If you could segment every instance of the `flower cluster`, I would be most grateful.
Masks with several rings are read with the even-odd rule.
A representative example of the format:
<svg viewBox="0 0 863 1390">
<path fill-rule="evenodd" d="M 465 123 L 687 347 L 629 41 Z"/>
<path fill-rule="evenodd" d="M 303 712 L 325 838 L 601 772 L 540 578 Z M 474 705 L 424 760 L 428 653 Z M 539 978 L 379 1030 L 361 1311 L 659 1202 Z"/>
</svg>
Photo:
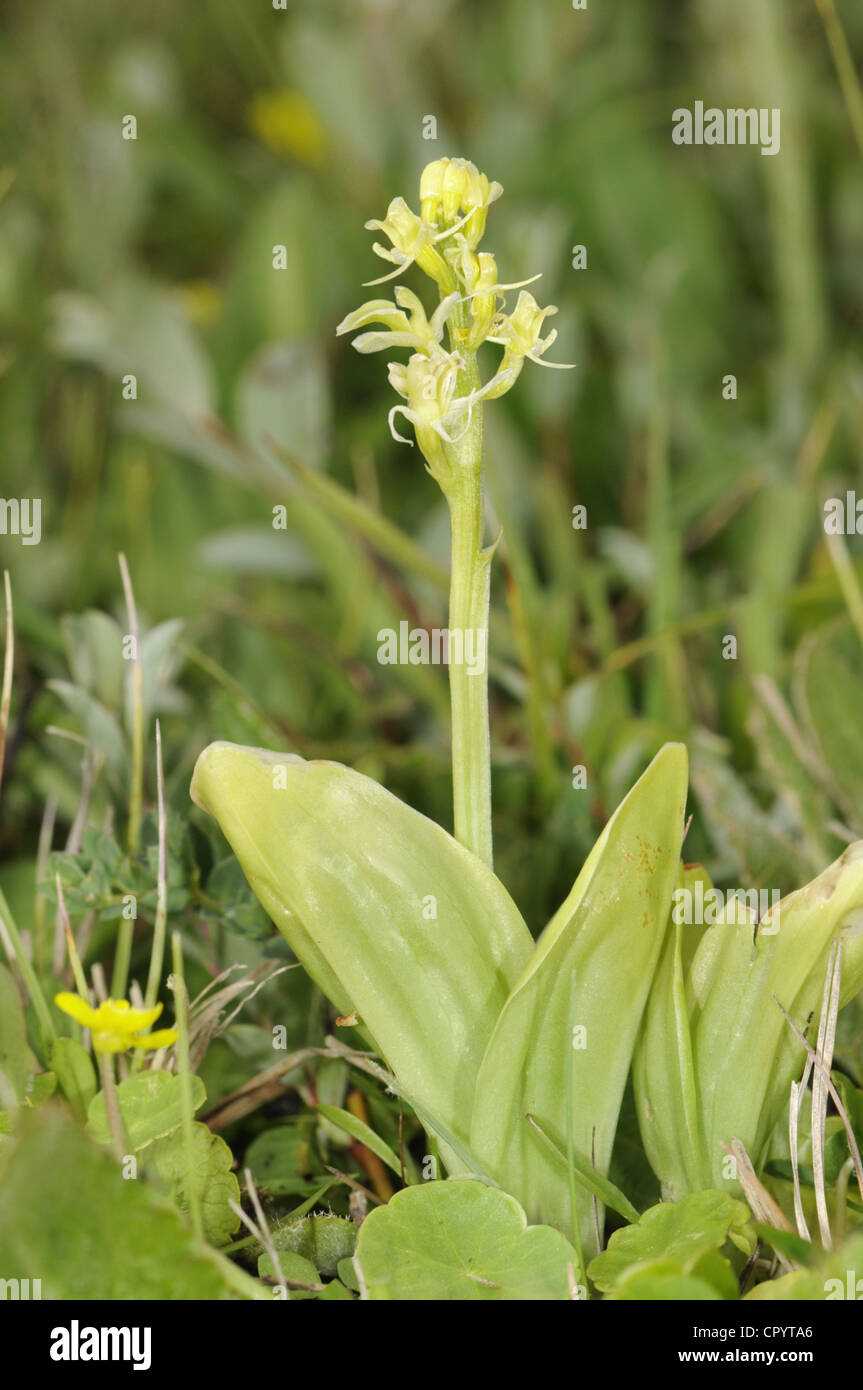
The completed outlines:
<svg viewBox="0 0 863 1390">
<path fill-rule="evenodd" d="M 54 1002 L 65 1013 L 90 1030 L 94 1049 L 98 1052 L 109 1053 L 125 1052 L 129 1047 L 151 1050 L 172 1045 L 177 1039 L 178 1033 L 173 1029 L 163 1029 L 153 1033 L 146 1032 L 163 1011 L 161 1003 L 150 1009 L 135 1008 L 125 999 L 108 999 L 96 1009 L 77 994 L 62 992 L 55 995 Z"/>
<path fill-rule="evenodd" d="M 393 301 L 373 299 L 345 318 L 336 331 L 341 334 L 382 324 L 384 328 L 361 332 L 353 342 L 358 351 L 367 353 L 396 348 L 411 348 L 408 363 L 390 362 L 388 379 L 403 401 L 390 410 L 389 421 L 394 438 L 411 444 L 395 427 L 399 414 L 412 424 L 431 471 L 442 481 L 441 459 L 449 447 L 457 444 L 470 427 L 474 406 L 509 391 L 527 359 L 545 366 L 564 366 L 542 360 L 558 335 L 554 329 L 543 336 L 544 321 L 558 310 L 553 306 L 541 308 L 526 287 L 539 277 L 516 284 L 501 284 L 494 255 L 476 250 L 485 230 L 488 209 L 503 190 L 464 159 L 441 158 L 426 166 L 420 181 L 420 215 L 413 212 L 401 197 L 392 200 L 385 218 L 365 225 L 388 236 L 389 246 L 376 242 L 373 250 L 396 269 L 370 284 L 377 285 L 394 278 L 415 263 L 437 284 L 441 301 L 430 319 L 417 295 L 403 286 L 396 287 Z M 503 348 L 498 370 L 483 386 L 472 359 L 484 341 Z M 515 309 L 506 313 L 505 291 L 520 290 Z"/>
</svg>

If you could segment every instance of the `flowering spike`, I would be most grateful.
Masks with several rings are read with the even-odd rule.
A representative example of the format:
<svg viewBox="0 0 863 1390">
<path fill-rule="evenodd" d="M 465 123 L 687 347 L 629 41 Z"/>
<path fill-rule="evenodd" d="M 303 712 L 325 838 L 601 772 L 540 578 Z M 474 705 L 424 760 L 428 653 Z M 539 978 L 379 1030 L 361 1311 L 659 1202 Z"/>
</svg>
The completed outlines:
<svg viewBox="0 0 863 1390">
<path fill-rule="evenodd" d="M 356 336 L 353 344 L 361 354 L 404 347 L 412 352 L 407 365 L 389 364 L 389 382 L 404 400 L 388 413 L 393 439 L 408 443 L 394 426 L 399 415 L 411 422 L 431 472 L 446 490 L 449 480 L 458 476 L 460 445 L 472 426 L 477 405 L 505 394 L 517 380 L 526 359 L 544 366 L 565 366 L 542 360 L 558 335 L 553 330 L 542 336 L 544 321 L 558 311 L 554 305 L 542 309 L 525 287 L 540 277 L 502 284 L 494 255 L 477 249 L 485 228 L 488 208 L 502 193 L 501 185 L 491 181 L 468 160 L 443 157 L 428 164 L 420 177 L 420 214 L 415 213 L 400 196 L 390 202 L 385 218 L 369 220 L 367 229 L 383 231 L 391 244 L 374 243 L 374 252 L 395 268 L 370 284 L 377 285 L 399 277 L 414 263 L 438 285 L 440 302 L 430 317 L 417 294 L 400 284 L 394 291 L 395 303 L 373 299 L 343 320 L 336 331 L 341 334 L 378 323 L 384 326 Z M 482 385 L 475 355 L 484 341 L 504 348 L 498 371 Z M 520 291 L 514 311 L 506 313 L 505 295 L 508 290 Z M 443 345 L 444 330 L 448 330 L 449 350 Z"/>
</svg>

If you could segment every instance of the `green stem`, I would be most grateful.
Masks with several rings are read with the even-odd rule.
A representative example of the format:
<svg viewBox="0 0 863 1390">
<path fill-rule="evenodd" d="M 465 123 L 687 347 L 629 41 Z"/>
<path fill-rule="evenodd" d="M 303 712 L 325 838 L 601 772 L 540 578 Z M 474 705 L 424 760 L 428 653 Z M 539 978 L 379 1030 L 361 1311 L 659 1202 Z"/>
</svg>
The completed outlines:
<svg viewBox="0 0 863 1390">
<path fill-rule="evenodd" d="M 102 1089 L 105 1106 L 107 1124 L 113 1152 L 116 1159 L 119 1163 L 123 1162 L 128 1150 L 128 1145 L 114 1077 L 114 1061 L 112 1055 L 97 1051 Z"/>
<path fill-rule="evenodd" d="M 452 540 L 449 621 L 450 641 L 449 671 L 452 725 L 452 761 L 455 838 L 491 868 L 492 864 L 491 789 L 488 702 L 488 641 L 489 587 L 491 552 L 482 550 L 482 419 L 476 418 L 458 445 L 453 448 L 455 467 L 445 492 L 450 512 Z M 464 369 L 465 389 L 470 390 L 480 381 L 473 357 Z M 473 414 L 479 418 L 481 406 Z"/>
<path fill-rule="evenodd" d="M 172 932 L 173 985 L 175 1003 L 175 1021 L 178 1033 L 177 1052 L 177 1068 L 181 1083 L 182 1123 L 185 1161 L 184 1186 L 194 1233 L 199 1239 L 203 1239 L 203 1226 L 198 1175 L 195 1171 L 193 1141 L 194 1108 L 192 1099 L 189 1036 L 189 1004 L 184 977 L 181 936 L 178 932 Z"/>
<path fill-rule="evenodd" d="M 14 955 L 39 1021 L 42 1034 L 43 1047 L 47 1048 L 48 1044 L 56 1040 L 56 1033 L 49 1009 L 36 974 L 25 951 L 21 937 L 5 896 L 0 889 L 0 915 L 13 950 Z"/>
</svg>

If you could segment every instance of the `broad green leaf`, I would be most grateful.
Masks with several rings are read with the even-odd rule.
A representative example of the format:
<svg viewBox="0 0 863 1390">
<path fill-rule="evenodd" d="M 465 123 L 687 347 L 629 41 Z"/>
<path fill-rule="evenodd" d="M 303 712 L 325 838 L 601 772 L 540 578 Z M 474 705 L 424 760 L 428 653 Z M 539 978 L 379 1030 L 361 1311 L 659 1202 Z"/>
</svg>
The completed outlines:
<svg viewBox="0 0 863 1390">
<path fill-rule="evenodd" d="M 724 1185 L 724 1144 L 739 1138 L 758 1170 L 763 1162 L 770 1136 L 786 1105 L 791 1081 L 799 1076 L 805 1053 L 776 1002 L 788 1011 L 799 1030 L 816 1034 L 830 944 L 839 936 L 843 942 L 841 1007 L 863 987 L 863 842 L 856 842 L 818 878 L 782 900 L 755 933 L 755 920 L 718 922 L 707 929 L 698 947 L 687 981 L 687 998 L 702 1147 L 702 1171 L 707 1182 L 715 1186 Z"/>
<path fill-rule="evenodd" d="M 613 816 L 591 852 L 568 898 L 549 924 L 499 1018 L 479 1072 L 471 1131 L 470 1148 L 501 1185 L 521 1201 L 531 1219 L 549 1221 L 571 1230 L 568 1176 L 524 1117 L 530 1112 L 562 1151 L 566 1152 L 568 1110 L 566 1076 L 571 1075 L 572 1147 L 607 1175 L 617 1120 L 638 1028 L 665 934 L 681 846 L 686 788 L 686 751 L 681 744 L 668 744 L 662 749 Z M 591 1202 L 581 1201 L 579 1215 L 586 1245 L 593 1246 Z"/>
<path fill-rule="evenodd" d="M 782 1254 L 795 1263 L 803 1265 L 810 1263 L 813 1256 L 813 1248 L 810 1242 L 793 1232 L 779 1229 L 760 1223 L 756 1223 L 756 1230 L 758 1237 L 775 1251 Z"/>
<path fill-rule="evenodd" d="M 600 1201 L 623 1217 L 628 1222 L 638 1221 L 639 1213 L 623 1192 L 601 1173 L 582 1155 L 572 1148 L 566 1156 L 533 1116 L 529 1116 L 530 1122 L 560 1166 L 566 1171 L 570 1162 L 574 1171 L 576 1182 Z"/>
<path fill-rule="evenodd" d="M 633 1057 L 633 1083 L 643 1144 L 653 1169 L 661 1181 L 664 1200 L 673 1201 L 688 1192 L 708 1186 L 699 1127 L 699 1112 L 686 998 L 684 950 L 691 957 L 691 937 L 699 938 L 702 930 L 695 924 L 681 921 L 682 914 L 673 910 L 671 924 L 645 1011 L 644 1019 Z M 692 894 L 697 880 L 706 878 L 699 865 L 686 870 L 682 865 L 678 874 L 678 888 Z"/>
<path fill-rule="evenodd" d="M 401 1165 L 398 1157 L 386 1142 L 381 1139 L 369 1126 L 348 1111 L 334 1106 L 319 1104 L 317 1108 L 318 1113 L 366 1147 L 386 1164 L 400 1177 Z"/>
<path fill-rule="evenodd" d="M 181 663 L 180 642 L 184 626 L 181 620 L 172 619 L 159 624 L 147 632 L 140 640 L 140 654 L 142 673 L 142 705 L 145 721 L 155 713 L 175 712 L 183 707 L 183 699 L 177 690 L 171 688 L 173 677 Z M 134 684 L 129 678 L 126 689 L 126 712 L 127 728 L 133 725 Z M 131 664 L 126 663 L 128 673 Z"/>
<path fill-rule="evenodd" d="M 403 1189 L 386 1205 L 368 1214 L 359 1231 L 356 1259 L 371 1300 L 564 1301 L 571 1297 L 568 1271 L 578 1280 L 579 1270 L 577 1255 L 561 1233 L 549 1227 L 528 1225 L 524 1211 L 509 1194 L 468 1179 L 430 1183 Z"/>
<path fill-rule="evenodd" d="M 95 1095 L 97 1086 L 95 1070 L 91 1057 L 77 1040 L 69 1037 L 60 1037 L 53 1042 L 49 1051 L 49 1062 L 57 1077 L 59 1087 L 80 1120 L 86 1119 L 88 1108 Z"/>
<path fill-rule="evenodd" d="M 15 1137 L 0 1146 L 0 1265 L 5 1277 L 41 1278 L 43 1300 L 214 1300 L 232 1296 L 214 1256 L 195 1243 L 180 1215 L 142 1181 L 124 1181 L 119 1165 L 92 1142 L 62 1108 L 50 1106 L 23 1117 Z"/>
<path fill-rule="evenodd" d="M 498 1015 L 533 946 L 530 935 L 514 904 L 495 875 L 431 821 L 406 806 L 373 781 L 343 766 L 227 744 L 213 744 L 199 757 L 192 785 L 192 798 L 219 821 L 256 894 L 305 967 L 343 1015 L 354 1011 L 404 1088 L 461 1139 L 466 1139 L 477 1069 Z"/>
<path fill-rule="evenodd" d="M 196 1191 L 199 1199 L 205 1238 L 216 1247 L 227 1244 L 240 1225 L 240 1220 L 230 1205 L 230 1201 L 240 1204 L 240 1190 L 236 1175 L 231 1171 L 234 1160 L 232 1152 L 221 1136 L 213 1133 L 203 1124 L 194 1121 L 191 1128 L 192 1140 L 192 1163 L 191 1178 L 188 1172 L 184 1133 L 180 1129 L 151 1145 L 146 1154 L 146 1162 L 169 1187 L 173 1198 L 182 1210 L 188 1210 L 190 1189 Z"/>
<path fill-rule="evenodd" d="M 171 1134 L 182 1122 L 182 1082 L 179 1076 L 160 1070 L 148 1070 L 129 1077 L 116 1087 L 122 1117 L 131 1153 L 137 1153 L 156 1140 Z M 110 1140 L 104 1098 L 100 1091 L 89 1104 L 87 1129 L 96 1142 L 107 1144 Z M 206 1098 L 205 1089 L 199 1077 L 193 1074 L 191 1078 L 192 1109 L 197 1110 Z"/>
<path fill-rule="evenodd" d="M 104 303 L 75 292 L 60 293 L 51 301 L 55 316 L 52 336 L 59 351 L 69 357 L 91 361 L 112 377 L 129 371 L 138 377 L 139 394 L 165 405 L 172 405 L 188 417 L 208 416 L 212 407 L 213 389 L 211 366 L 173 293 L 143 280 L 127 280 L 111 283 Z"/>
<path fill-rule="evenodd" d="M 731 1237 L 754 1248 L 754 1232 L 749 1224 L 750 1216 L 745 1204 L 720 1191 L 706 1191 L 688 1196 L 677 1202 L 662 1202 L 643 1214 L 637 1223 L 614 1232 L 605 1250 L 591 1260 L 587 1275 L 604 1292 L 615 1290 L 633 1268 L 655 1260 L 671 1261 L 679 1265 L 684 1274 L 694 1273 L 702 1257 L 709 1252 L 720 1250 Z"/>
</svg>

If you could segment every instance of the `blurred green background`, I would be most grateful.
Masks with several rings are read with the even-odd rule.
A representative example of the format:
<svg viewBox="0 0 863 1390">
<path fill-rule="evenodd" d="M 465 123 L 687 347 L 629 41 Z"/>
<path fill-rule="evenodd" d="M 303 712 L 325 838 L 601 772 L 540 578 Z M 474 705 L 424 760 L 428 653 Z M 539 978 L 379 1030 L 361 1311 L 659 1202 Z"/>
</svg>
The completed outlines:
<svg viewBox="0 0 863 1390">
<path fill-rule="evenodd" d="M 142 633 L 150 632 L 147 717 L 162 716 L 170 804 L 184 816 L 194 756 L 217 736 L 351 762 L 450 828 L 446 675 L 441 669 L 379 666 L 376 631 L 400 621 L 445 623 L 446 507 L 414 451 L 391 440 L 385 418 L 393 400 L 381 359 L 357 357 L 333 330 L 381 269 L 363 225 L 399 193 L 415 206 L 422 165 L 444 154 L 466 156 L 505 187 L 485 235 L 506 282 L 543 271 L 537 298 L 558 304 L 556 360 L 576 362 L 573 373 L 526 369 L 515 392 L 486 411 L 489 533 L 505 528 L 493 578 L 492 700 L 497 868 L 536 930 L 567 891 L 598 828 L 664 738 L 685 737 L 693 754 L 693 822 L 686 849 L 723 883 L 788 889 L 811 878 L 863 831 L 863 747 L 859 537 L 828 550 L 821 504 L 855 486 L 861 491 L 863 207 L 860 95 L 852 73 L 863 55 L 863 8 L 838 0 L 845 41 L 825 0 L 701 0 L 572 8 L 568 0 L 318 0 L 274 10 L 268 0 L 198 0 L 195 5 L 6 0 L 0 56 L 0 432 L 4 497 L 41 497 L 43 537 L 38 547 L 0 536 L 15 599 L 16 665 L 0 836 L 9 887 L 25 927 L 44 805 L 56 806 L 53 847 L 68 845 L 80 804 L 82 745 L 50 731 L 57 725 L 88 740 L 90 825 L 110 820 L 128 753 L 122 679 L 100 659 L 100 620 L 67 617 L 103 609 L 127 629 L 117 552 L 127 555 Z M 671 111 L 700 99 L 707 105 L 781 107 L 781 152 L 673 145 Z M 835 61 L 846 40 L 853 63 L 842 84 Z M 146 799 L 156 790 L 149 729 Z M 573 506 L 587 507 L 587 530 L 572 529 Z M 272 528 L 273 506 L 287 507 L 287 530 Z M 737 400 L 721 395 L 727 373 L 738 377 Z M 437 141 L 422 139 L 426 115 L 437 118 Z M 587 247 L 587 269 L 572 268 L 574 246 Z M 137 118 L 137 140 L 121 138 L 126 116 Z M 286 246 L 286 269 L 272 269 L 275 245 Z M 737 659 L 722 656 L 726 635 L 737 636 Z M 587 789 L 571 786 L 577 765 L 587 767 Z"/>
</svg>

